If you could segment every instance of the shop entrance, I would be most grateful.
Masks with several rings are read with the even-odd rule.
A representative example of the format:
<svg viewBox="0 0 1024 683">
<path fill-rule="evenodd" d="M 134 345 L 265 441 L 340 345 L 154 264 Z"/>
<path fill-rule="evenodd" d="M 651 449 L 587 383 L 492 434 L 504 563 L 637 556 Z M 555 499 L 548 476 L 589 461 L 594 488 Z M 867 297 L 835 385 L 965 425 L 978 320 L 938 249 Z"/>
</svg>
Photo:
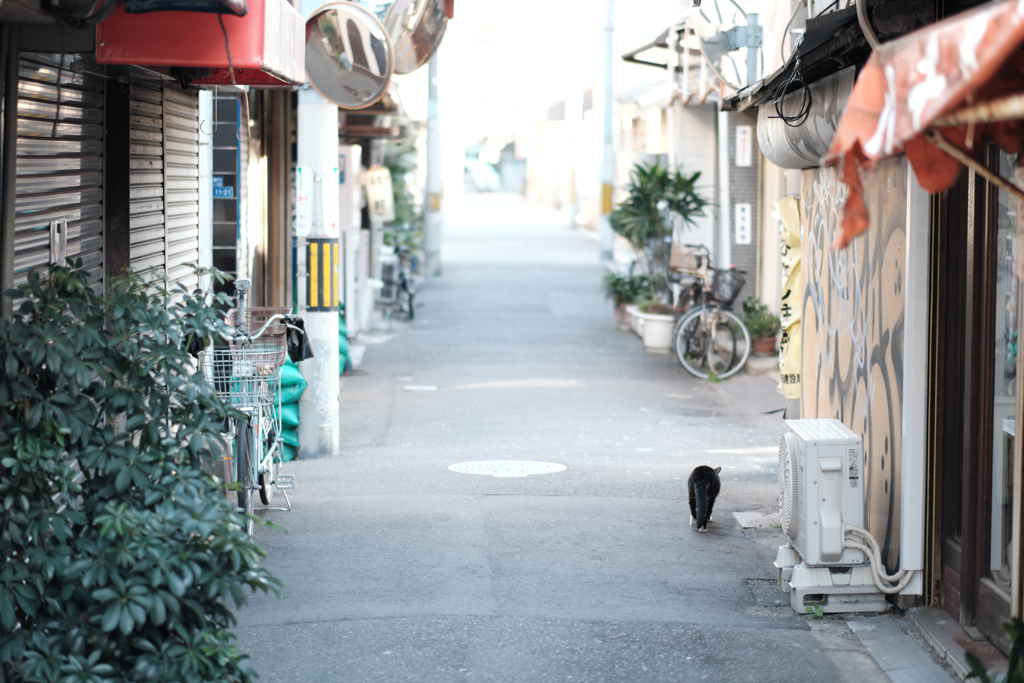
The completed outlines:
<svg viewBox="0 0 1024 683">
<path fill-rule="evenodd" d="M 1016 426 L 1018 297 L 1016 204 L 1003 192 L 972 172 L 965 172 L 959 182 L 942 196 L 937 237 L 933 242 L 935 252 L 934 363 L 933 384 L 937 420 L 933 425 L 936 455 L 939 517 L 937 535 L 938 598 L 945 609 L 963 625 L 976 628 L 1006 652 L 1010 648 L 1001 625 L 1009 619 L 1014 569 L 1013 544 L 1014 447 Z M 991 146 L 988 156 L 989 166 L 1009 178 L 1017 159 Z"/>
</svg>

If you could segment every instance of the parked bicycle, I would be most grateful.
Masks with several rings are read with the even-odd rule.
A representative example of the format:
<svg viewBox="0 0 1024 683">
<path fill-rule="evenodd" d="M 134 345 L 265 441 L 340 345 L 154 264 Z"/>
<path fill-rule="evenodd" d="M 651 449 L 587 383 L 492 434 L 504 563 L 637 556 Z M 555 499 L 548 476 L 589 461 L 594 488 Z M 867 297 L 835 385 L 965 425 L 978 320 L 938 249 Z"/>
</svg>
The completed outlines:
<svg viewBox="0 0 1024 683">
<path fill-rule="evenodd" d="M 684 245 L 694 251 L 696 267 L 682 272 L 695 280 L 695 286 L 683 290 L 677 300 L 677 311 L 685 304 L 689 310 L 681 314 L 675 326 L 674 334 L 676 354 L 683 367 L 694 376 L 705 379 L 713 376 L 719 379 L 731 377 L 742 369 L 748 360 L 751 348 L 749 332 L 741 319 L 729 310 L 745 284 L 744 272 L 734 268 L 726 269 L 711 268 L 709 250 L 702 245 Z"/>
<path fill-rule="evenodd" d="M 254 533 L 254 495 L 257 491 L 264 506 L 271 506 L 276 488 L 284 495 L 286 507 L 268 508 L 289 511 L 291 506 L 286 490 L 294 488 L 294 475 L 281 473 L 281 410 L 279 384 L 280 371 L 288 352 L 288 330 L 303 332 L 302 328 L 290 324 L 286 318 L 291 312 L 291 308 L 246 307 L 246 298 L 252 282 L 246 278 L 235 281 L 239 307 L 227 311 L 227 327 L 219 333 L 227 348 L 212 347 L 205 351 L 201 360 L 204 376 L 221 398 L 246 416 L 241 420 L 229 420 L 228 432 L 234 443 L 232 451 L 234 466 L 232 474 L 238 484 L 238 507 L 245 516 L 246 531 L 251 539 Z"/>
<path fill-rule="evenodd" d="M 383 286 L 377 297 L 378 302 L 392 307 L 400 312 L 404 320 L 413 320 L 415 313 L 415 299 L 416 281 L 412 273 L 412 256 L 409 249 L 399 243 L 394 249 L 394 254 L 382 258 L 381 278 L 383 282 Z"/>
</svg>

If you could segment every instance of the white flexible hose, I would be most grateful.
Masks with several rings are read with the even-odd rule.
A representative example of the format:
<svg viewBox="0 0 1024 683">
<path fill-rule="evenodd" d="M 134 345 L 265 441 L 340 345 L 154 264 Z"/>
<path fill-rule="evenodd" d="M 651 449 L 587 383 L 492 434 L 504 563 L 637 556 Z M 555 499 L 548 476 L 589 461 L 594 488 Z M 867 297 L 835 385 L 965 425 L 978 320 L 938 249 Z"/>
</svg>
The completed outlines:
<svg viewBox="0 0 1024 683">
<path fill-rule="evenodd" d="M 866 39 L 873 51 L 877 51 L 880 46 L 880 42 L 870 24 L 867 11 L 866 0 L 856 0 L 856 7 L 858 22 Z"/>
<path fill-rule="evenodd" d="M 848 524 L 844 526 L 844 532 L 860 537 L 866 541 L 867 545 L 860 543 L 853 539 L 846 538 L 844 545 L 848 548 L 861 550 L 869 560 L 873 581 L 880 591 L 887 594 L 895 594 L 904 590 L 912 578 L 914 570 L 901 569 L 891 575 L 887 574 L 880 558 L 880 549 L 876 540 L 867 530 L 857 526 Z M 882 583 L 883 580 L 887 582 L 900 582 L 893 586 L 887 586 Z"/>
</svg>

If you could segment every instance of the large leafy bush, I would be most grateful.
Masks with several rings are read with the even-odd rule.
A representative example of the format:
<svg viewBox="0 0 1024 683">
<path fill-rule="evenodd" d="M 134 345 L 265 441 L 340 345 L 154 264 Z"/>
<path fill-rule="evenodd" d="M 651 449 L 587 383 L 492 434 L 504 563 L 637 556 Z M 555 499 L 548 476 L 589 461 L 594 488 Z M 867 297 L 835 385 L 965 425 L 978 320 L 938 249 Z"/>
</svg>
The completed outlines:
<svg viewBox="0 0 1024 683">
<path fill-rule="evenodd" d="M 79 267 L 50 269 L 48 278 L 32 277 L 17 295 L 26 299 L 12 321 L 0 320 L 0 659 L 8 681 L 95 683 L 103 681 L 248 681 L 252 674 L 229 629 L 236 623 L 231 608 L 246 602 L 246 590 L 277 590 L 278 582 L 258 565 L 263 552 L 248 538 L 219 481 L 209 472 L 224 446 L 219 434 L 229 410 L 204 384 L 187 349 L 190 340 L 210 337 L 218 324 L 219 311 L 204 304 L 198 292 L 172 299 L 128 279 L 107 298 L 95 295 Z"/>
<path fill-rule="evenodd" d="M 710 203 L 698 190 L 700 171 L 687 175 L 677 169 L 673 171 L 655 164 L 637 164 L 631 172 L 627 188 L 628 196 L 609 216 L 610 226 L 630 243 L 644 270 L 650 277 L 651 292 L 666 287 L 672 235 L 672 215 L 679 216 L 685 228 L 695 226 L 696 218 L 704 216 Z"/>
</svg>

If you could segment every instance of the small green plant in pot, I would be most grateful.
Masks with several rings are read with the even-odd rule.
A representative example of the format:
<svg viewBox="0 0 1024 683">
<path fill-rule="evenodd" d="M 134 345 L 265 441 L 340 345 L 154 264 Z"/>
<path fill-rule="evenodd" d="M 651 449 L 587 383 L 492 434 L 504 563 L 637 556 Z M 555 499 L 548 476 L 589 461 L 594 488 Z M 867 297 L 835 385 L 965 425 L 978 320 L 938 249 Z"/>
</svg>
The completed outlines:
<svg viewBox="0 0 1024 683">
<path fill-rule="evenodd" d="M 767 306 L 755 297 L 750 297 L 743 305 L 744 323 L 749 331 L 753 346 L 754 353 L 760 355 L 772 355 L 775 351 L 776 338 L 781 328 L 781 323 L 779 317 L 773 314 Z"/>
<path fill-rule="evenodd" d="M 642 313 L 661 315 L 670 315 L 674 312 L 672 307 L 659 298 L 653 296 L 649 296 L 637 302 L 637 306 Z"/>
<path fill-rule="evenodd" d="M 619 274 L 609 270 L 605 274 L 602 279 L 602 287 L 606 297 L 612 300 L 616 307 L 627 305 L 636 301 L 639 295 L 648 288 L 648 278 L 642 275 L 624 274 Z"/>
<path fill-rule="evenodd" d="M 608 270 L 602 278 L 602 288 L 607 298 L 611 299 L 615 306 L 616 325 L 622 327 L 625 323 L 625 307 L 637 300 L 640 295 L 648 290 L 648 278 L 643 275 L 635 275 L 631 273 L 621 274 Z"/>
</svg>

